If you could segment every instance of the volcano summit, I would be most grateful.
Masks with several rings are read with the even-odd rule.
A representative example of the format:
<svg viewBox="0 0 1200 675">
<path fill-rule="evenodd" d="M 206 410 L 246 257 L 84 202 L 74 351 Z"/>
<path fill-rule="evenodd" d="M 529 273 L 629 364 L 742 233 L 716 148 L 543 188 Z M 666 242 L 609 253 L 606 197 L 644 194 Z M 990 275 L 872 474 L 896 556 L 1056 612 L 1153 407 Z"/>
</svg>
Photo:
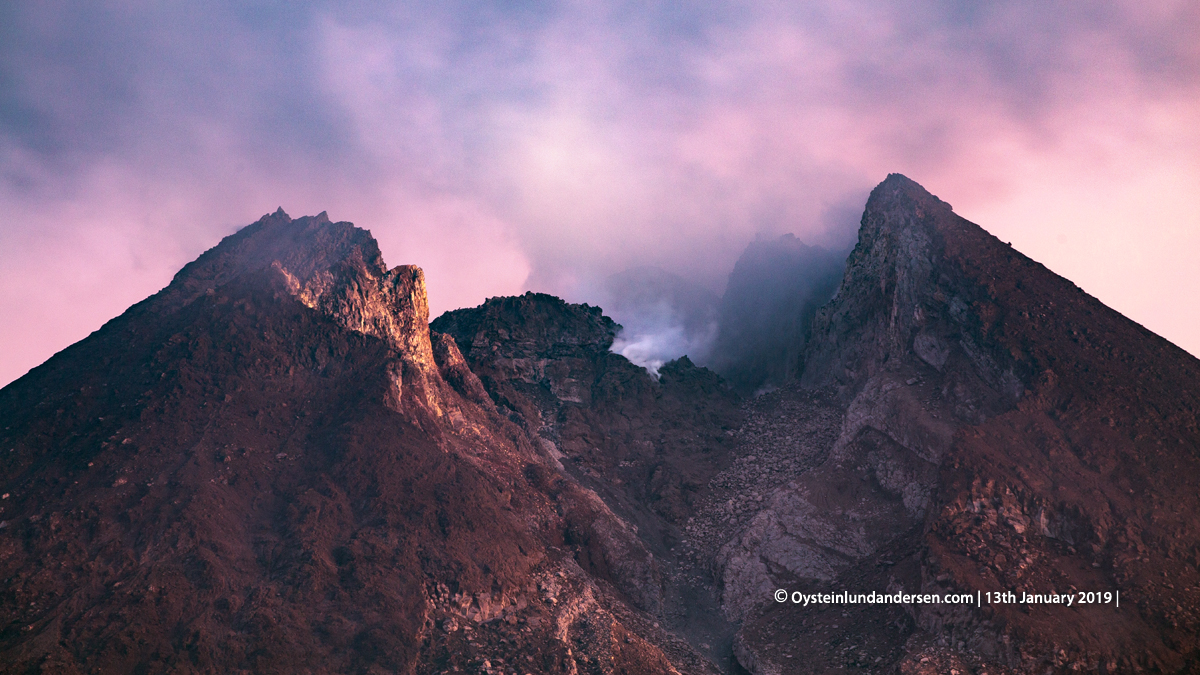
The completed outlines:
<svg viewBox="0 0 1200 675">
<path fill-rule="evenodd" d="M 293 220 L 280 210 L 230 236 L 180 271 L 171 284 L 0 391 L 0 671 L 53 673 L 506 673 L 1193 672 L 1200 667 L 1200 362 L 993 237 L 904 176 L 892 174 L 870 194 L 856 245 L 830 299 L 814 271 L 800 268 L 803 299 L 769 297 L 775 314 L 755 325 L 787 327 L 785 338 L 759 339 L 736 371 L 714 372 L 682 357 L 650 373 L 610 350 L 621 329 L 599 309 L 540 294 L 496 299 L 429 320 L 423 273 L 413 265 L 388 269 L 370 233 L 321 215 Z M 797 604 L 775 601 L 779 589 L 789 594 L 886 593 L 959 594 L 982 599 L 972 604 Z M 744 397 L 721 376 L 771 376 L 774 390 Z M 1029 604 L 983 601 L 992 594 L 1075 596 L 1078 602 Z M 841 269 L 822 252 L 789 242 L 828 271 Z M 721 344 L 734 349 L 745 331 L 723 325 Z M 738 279 L 761 278 L 749 255 Z"/>
</svg>

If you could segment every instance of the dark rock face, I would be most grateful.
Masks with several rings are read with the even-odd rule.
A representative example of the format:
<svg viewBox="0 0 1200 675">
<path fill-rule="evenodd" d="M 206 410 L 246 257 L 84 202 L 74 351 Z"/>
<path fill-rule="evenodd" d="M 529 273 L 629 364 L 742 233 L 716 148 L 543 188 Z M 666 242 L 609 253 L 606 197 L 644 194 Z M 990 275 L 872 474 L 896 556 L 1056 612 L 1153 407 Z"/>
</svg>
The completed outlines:
<svg viewBox="0 0 1200 675">
<path fill-rule="evenodd" d="M 1031 377 L 1031 369 L 1017 365 L 1015 355 L 995 342 L 989 330 L 1000 318 L 999 310 L 970 266 L 974 261 L 955 259 L 966 252 L 987 255 L 978 249 L 1005 248 L 1003 263 L 1015 262 L 1020 255 L 971 223 L 955 216 L 949 206 L 903 176 L 893 175 L 872 193 L 864 214 L 859 243 L 851 254 L 835 301 L 823 308 L 814 319 L 811 340 L 806 352 L 802 382 L 809 386 L 836 386 L 848 401 L 885 372 L 898 372 L 904 363 L 918 369 L 932 369 L 947 380 L 948 393 L 959 398 L 952 403 L 955 418 L 973 423 L 1012 406 L 1024 389 L 1021 377 Z M 1007 276 L 1016 271 L 1000 265 L 992 273 Z"/>
<path fill-rule="evenodd" d="M 524 432 L 500 416 L 450 339 L 430 334 L 422 273 L 415 267 L 386 268 L 368 232 L 321 217 L 292 220 L 280 211 L 233 235 L 180 272 L 172 284 L 0 392 L 0 484 L 0 663 L 6 672 L 445 672 L 502 667 L 540 672 L 577 672 L 583 662 L 597 672 L 672 672 L 660 643 L 681 659 L 701 660 L 630 607 L 621 591 L 576 564 L 599 549 L 613 578 L 652 568 L 652 558 L 602 502 L 558 471 Z M 629 545 L 620 551 L 587 540 L 598 533 Z"/>
<path fill-rule="evenodd" d="M 609 351 L 618 327 L 595 307 L 570 304 L 551 296 L 529 293 L 520 297 L 492 298 L 479 307 L 448 312 L 434 321 L 431 327 L 454 337 L 466 359 L 502 412 L 533 436 L 581 484 L 591 490 L 587 503 L 606 504 L 631 528 L 613 527 L 611 518 L 593 517 L 591 507 L 566 512 L 568 520 L 578 525 L 567 538 L 581 545 L 580 565 L 621 589 L 638 606 L 656 613 L 667 628 L 685 636 L 717 662 L 728 662 L 731 652 L 714 649 L 732 639 L 732 628 L 721 620 L 708 562 L 684 553 L 688 525 L 709 496 L 711 480 L 731 464 L 737 440 L 733 433 L 741 423 L 738 397 L 712 372 L 695 366 L 685 357 L 661 366 L 657 381 L 644 369 Z"/>
<path fill-rule="evenodd" d="M 762 387 L 777 387 L 797 377 L 802 368 L 805 342 L 813 315 L 832 295 L 840 278 L 844 263 L 843 255 L 808 245 L 789 234 L 776 239 L 752 242 L 743 253 L 730 276 L 719 310 L 719 330 L 707 363 L 741 392 L 749 394 Z"/>
<path fill-rule="evenodd" d="M 494 401 L 511 419 L 538 437 L 553 456 L 568 458 L 596 476 L 603 474 L 607 485 L 623 486 L 635 503 L 647 504 L 672 523 L 688 515 L 694 493 L 722 462 L 732 443 L 726 432 L 738 426 L 737 399 L 712 372 L 694 366 L 686 357 L 664 365 L 656 382 L 646 370 L 609 351 L 619 327 L 596 307 L 569 304 L 553 296 L 530 293 L 516 298 L 494 298 L 478 308 L 450 311 L 433 322 L 433 329 L 453 336 Z"/>
<path fill-rule="evenodd" d="M 5 672 L 534 672 L 543 673 L 864 672 L 937 673 L 1194 672 L 1200 662 L 1200 495 L 1200 363 L 973 225 L 906 177 L 892 174 L 869 197 L 859 237 L 832 301 L 814 310 L 815 291 L 789 291 L 768 323 L 788 335 L 741 371 L 780 385 L 762 396 L 738 397 L 720 377 L 684 358 L 662 365 L 657 378 L 610 350 L 619 327 L 598 309 L 531 293 L 428 319 L 423 276 L 417 267 L 386 268 L 370 235 L 346 223 L 273 214 L 233 235 L 181 271 L 170 285 L 0 392 L 0 665 Z M 772 600 L 780 588 L 798 591 L 1120 593 L 1120 605 L 793 605 Z"/>
<path fill-rule="evenodd" d="M 495 298 L 479 308 L 447 312 L 430 325 L 432 329 L 452 337 L 473 371 L 479 375 L 496 402 L 531 431 L 537 432 L 545 421 L 553 423 L 561 406 L 570 402 L 584 407 L 591 406 L 592 382 L 597 378 L 596 369 L 609 365 L 636 373 L 636 367 L 608 352 L 619 327 L 596 307 L 570 305 L 553 296 L 529 293 L 517 298 Z"/>
<path fill-rule="evenodd" d="M 890 625 L 907 626 L 883 643 L 867 646 L 860 634 L 894 609 L 855 609 L 824 619 L 803 618 L 813 627 L 785 636 L 775 627 L 800 619 L 792 608 L 736 605 L 749 616 L 738 651 L 756 672 L 780 672 L 779 639 L 842 663 L 859 662 L 868 649 L 907 672 L 932 672 L 949 663 L 1001 672 L 1187 670 L 1200 645 L 1200 618 L 1190 609 L 1198 580 L 1194 564 L 1200 529 L 1192 515 L 1200 505 L 1190 483 L 1200 474 L 1199 361 L 1115 312 L 952 212 L 949 207 L 903 176 L 892 175 L 870 195 L 860 236 L 837 295 L 815 318 L 801 382 L 809 387 L 830 387 L 847 406 L 843 428 L 825 464 L 798 477 L 723 554 L 727 600 L 736 601 L 756 577 L 743 572 L 757 561 L 765 562 L 757 578 L 837 589 L 864 587 L 922 592 L 1012 591 L 1034 593 L 1120 590 L 1122 602 L 1075 607 L 1004 604 L 976 607 L 914 606 Z M 858 645 L 844 654 L 828 650 L 829 631 Z M 771 523 L 785 523 L 767 547 L 762 534 Z"/>
</svg>

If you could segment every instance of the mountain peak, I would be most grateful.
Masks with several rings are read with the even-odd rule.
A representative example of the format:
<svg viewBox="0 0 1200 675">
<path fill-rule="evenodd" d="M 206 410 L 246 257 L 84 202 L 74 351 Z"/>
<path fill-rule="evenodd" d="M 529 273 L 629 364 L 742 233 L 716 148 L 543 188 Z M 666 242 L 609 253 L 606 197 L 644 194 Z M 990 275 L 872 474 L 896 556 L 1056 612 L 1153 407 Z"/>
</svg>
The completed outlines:
<svg viewBox="0 0 1200 675">
<path fill-rule="evenodd" d="M 916 201 L 939 205 L 948 210 L 952 210 L 951 205 L 941 200 L 932 194 L 917 182 L 900 173 L 891 173 L 878 185 L 872 190 L 871 198 L 880 199 L 894 199 L 902 196 Z"/>
<path fill-rule="evenodd" d="M 1193 518 L 1169 515 L 1159 504 L 1171 504 L 1178 514 L 1196 513 L 1194 489 L 1179 477 L 1196 475 L 1199 361 L 1097 301 L 1072 284 L 957 214 L 946 204 L 903 175 L 893 173 L 870 193 L 857 241 L 834 299 L 817 313 L 804 357 L 803 384 L 836 389 L 847 413 L 826 465 L 797 479 L 768 523 L 791 517 L 795 531 L 866 531 L 865 550 L 878 551 L 904 540 L 895 533 L 914 532 L 921 568 L 906 583 L 924 588 L 1113 587 L 1140 599 L 1138 616 L 1105 604 L 1092 613 L 1037 614 L 1005 607 L 986 608 L 983 625 L 930 611 L 916 613 L 916 623 L 941 632 L 952 630 L 977 654 L 995 655 L 1012 668 L 1011 645 L 1018 644 L 1026 664 L 1075 644 L 1078 668 L 1096 670 L 1102 654 L 1109 670 L 1134 670 L 1117 664 L 1133 648 L 1165 672 L 1181 671 L 1190 647 L 1173 647 L 1196 633 L 1175 618 L 1175 598 L 1157 589 L 1158 577 L 1179 578 L 1187 568 L 1181 553 L 1199 537 Z M 836 542 L 764 534 L 762 527 L 743 536 L 741 548 L 729 547 L 725 594 L 734 601 L 751 596 L 759 578 L 745 572 L 755 565 L 807 559 L 809 569 L 835 568 L 843 559 L 825 553 Z M 848 525 L 833 504 L 848 493 L 855 515 Z M 1025 561 L 1014 566 L 1006 556 L 1017 541 Z M 745 633 L 763 642 L 771 643 L 770 631 L 753 627 Z M 871 480 L 879 489 L 864 497 L 850 490 Z M 1170 624 L 1169 639 L 1153 637 Z M 760 626 L 779 620 L 767 614 Z"/>
<path fill-rule="evenodd" d="M 1180 594 L 1197 587 L 1200 363 L 974 225 L 909 178 L 893 173 L 872 192 L 846 269 L 791 236 L 752 243 L 731 277 L 724 303 L 767 308 L 763 332 L 783 335 L 758 363 L 801 377 L 744 400 L 685 357 L 661 366 L 658 380 L 611 349 L 620 326 L 597 308 L 533 292 L 447 313 L 429 325 L 423 271 L 412 264 L 388 269 L 370 233 L 322 214 L 293 219 L 280 209 L 230 236 L 179 273 L 172 284 L 0 392 L 0 591 L 10 615 L 0 661 L 24 671 L 471 672 L 516 666 L 549 673 L 784 672 L 799 653 L 814 671 L 866 664 L 893 672 L 1069 672 L 1193 672 L 1200 633 Z M 868 602 L 826 610 L 773 601 L 771 589 L 798 588 L 806 594 L 852 589 L 977 595 L 981 589 L 1097 595 L 1119 591 L 1128 603 L 887 606 Z M 634 270 L 629 297 L 641 288 L 665 277 Z M 745 350 L 754 335 L 744 331 L 723 343 Z"/>
<path fill-rule="evenodd" d="M 424 273 L 418 266 L 402 265 L 389 270 L 371 233 L 344 221 L 333 222 L 325 212 L 292 220 L 281 208 L 224 239 L 180 271 L 169 286 L 151 301 L 157 311 L 174 312 L 234 281 L 269 286 L 351 330 L 383 340 L 394 349 L 405 366 L 394 373 L 397 406 L 401 390 L 416 391 L 419 398 L 440 410 L 446 389 L 440 379 L 430 336 L 428 301 Z M 407 371 L 401 389 L 401 370 Z"/>
<path fill-rule="evenodd" d="M 292 219 L 280 209 L 273 214 L 265 215 L 257 221 L 224 238 L 220 243 L 183 268 L 164 291 L 161 299 L 168 307 L 179 308 L 193 301 L 196 297 L 244 275 L 262 272 L 277 263 L 296 277 L 307 280 L 324 273 L 333 274 L 335 270 L 356 269 L 370 276 L 382 276 L 387 270 L 377 244 L 370 234 L 348 222 L 331 222 L 326 213 Z"/>
<path fill-rule="evenodd" d="M 901 174 L 893 173 L 872 190 L 867 202 L 860 231 L 860 242 L 864 239 L 874 239 L 888 232 L 895 233 L 915 227 L 930 231 L 937 217 L 945 218 L 954 214 L 950 204 L 933 195 L 916 182 Z"/>
</svg>

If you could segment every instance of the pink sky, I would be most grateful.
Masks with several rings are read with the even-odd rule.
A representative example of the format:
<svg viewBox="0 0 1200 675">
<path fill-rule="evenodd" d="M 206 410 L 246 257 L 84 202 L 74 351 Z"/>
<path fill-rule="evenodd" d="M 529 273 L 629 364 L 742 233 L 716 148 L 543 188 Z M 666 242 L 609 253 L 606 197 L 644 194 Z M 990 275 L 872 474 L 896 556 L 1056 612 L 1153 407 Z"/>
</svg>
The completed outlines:
<svg viewBox="0 0 1200 675">
<path fill-rule="evenodd" d="M 867 192 L 889 172 L 902 172 L 996 235 L 1126 315 L 1197 355 L 1200 346 L 1200 214 L 1187 202 L 1200 186 L 1200 14 L 1195 3 L 1061 5 L 1022 1 L 989 8 L 945 2 L 822 2 L 794 9 L 778 3 L 647 4 L 621 9 L 588 2 L 377 10 L 352 4 L 216 4 L 204 11 L 114 2 L 80 10 L 47 1 L 2 9 L 0 60 L 0 383 L 7 383 L 169 282 L 176 270 L 227 234 L 281 205 L 294 217 L 323 211 L 373 231 L 390 265 L 417 263 L 426 269 L 434 314 L 496 295 L 538 290 L 595 302 L 602 277 L 636 265 L 655 265 L 720 291 L 732 263 L 755 235 L 791 232 L 812 244 L 849 244 Z"/>
</svg>

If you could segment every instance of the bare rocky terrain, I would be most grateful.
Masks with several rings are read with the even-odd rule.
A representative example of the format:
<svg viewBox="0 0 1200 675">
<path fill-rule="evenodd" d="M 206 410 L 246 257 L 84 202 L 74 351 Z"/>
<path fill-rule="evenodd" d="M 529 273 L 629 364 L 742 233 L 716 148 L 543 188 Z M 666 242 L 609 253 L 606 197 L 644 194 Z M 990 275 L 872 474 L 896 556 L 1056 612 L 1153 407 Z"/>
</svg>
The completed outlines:
<svg viewBox="0 0 1200 675">
<path fill-rule="evenodd" d="M 369 233 L 322 216 L 292 220 L 280 211 L 234 234 L 179 273 L 171 285 L 0 392 L 2 504 L 0 530 L 0 662 L 6 672 L 84 673 L 195 672 L 563 672 L 704 672 L 703 660 L 685 643 L 654 627 L 655 592 L 659 571 L 643 543 L 597 496 L 557 470 L 555 461 L 522 430 L 499 415 L 453 344 L 429 332 L 423 276 L 417 267 L 386 268 Z M 647 591 L 632 599 L 609 580 Z"/>
<path fill-rule="evenodd" d="M 691 429 L 704 430 L 691 453 L 665 449 L 661 429 L 647 436 L 639 414 L 666 421 L 671 415 L 635 395 L 634 413 L 619 404 L 629 390 L 608 390 L 609 399 L 575 404 L 599 411 L 585 431 L 564 424 L 563 408 L 540 408 L 541 430 L 620 515 L 638 523 L 663 572 L 665 624 L 698 645 L 720 668 L 758 672 L 998 672 L 1188 670 L 1196 660 L 1197 623 L 1187 599 L 1195 590 L 1196 525 L 1186 516 L 1195 497 L 1184 495 L 1197 472 L 1197 360 L 1125 319 L 951 211 L 950 207 L 902 176 L 892 176 L 873 192 L 837 295 L 816 314 L 788 384 L 772 392 L 741 400 L 737 428 L 690 419 Z M 771 600 L 774 590 L 938 593 L 1123 591 L 1137 606 L 1104 603 L 1081 607 L 992 605 L 978 607 L 894 606 L 794 607 Z M 651 478 L 668 465 L 689 497 L 664 513 Z M 494 362 L 468 353 L 466 358 L 501 401 Z M 550 375 L 543 390 L 563 389 Z M 603 441 L 621 448 L 594 453 Z"/>
<path fill-rule="evenodd" d="M 1192 672 L 1197 666 L 1199 627 L 1195 613 L 1197 531 L 1194 482 L 1200 471 L 1198 426 L 1200 361 L 1116 313 L 951 211 L 950 207 L 902 176 L 891 176 L 872 193 L 838 295 L 816 315 L 799 380 L 802 386 L 834 389 L 846 415 L 826 462 L 779 490 L 752 526 L 736 537 L 741 550 L 728 560 L 748 569 L 725 579 L 725 597 L 764 578 L 782 588 L 864 591 L 1066 593 L 1120 591 L 1122 601 L 1075 606 L 996 603 L 974 606 L 825 606 L 817 612 L 763 602 L 748 613 L 735 645 L 739 660 L 754 672 L 948 672 Z"/>
<path fill-rule="evenodd" d="M 943 673 L 1194 672 L 1200 665 L 1200 496 L 1200 361 L 1116 313 L 973 224 L 909 179 L 894 174 L 873 191 L 835 296 L 818 310 L 796 301 L 793 342 L 759 341 L 782 354 L 780 363 L 742 360 L 782 384 L 748 396 L 685 357 L 661 366 L 656 377 L 610 350 L 620 328 L 599 309 L 536 293 L 496 299 L 429 320 L 422 272 L 411 265 L 387 269 L 369 232 L 321 216 L 293 219 L 279 211 L 231 236 L 182 270 L 171 285 L 0 391 L 0 668 L 3 672 L 614 673 Z M 794 604 L 773 599 L 779 588 L 791 592 L 1120 592 L 1121 604 L 1054 605 Z M 755 279 L 749 256 L 740 274 Z"/>
</svg>

